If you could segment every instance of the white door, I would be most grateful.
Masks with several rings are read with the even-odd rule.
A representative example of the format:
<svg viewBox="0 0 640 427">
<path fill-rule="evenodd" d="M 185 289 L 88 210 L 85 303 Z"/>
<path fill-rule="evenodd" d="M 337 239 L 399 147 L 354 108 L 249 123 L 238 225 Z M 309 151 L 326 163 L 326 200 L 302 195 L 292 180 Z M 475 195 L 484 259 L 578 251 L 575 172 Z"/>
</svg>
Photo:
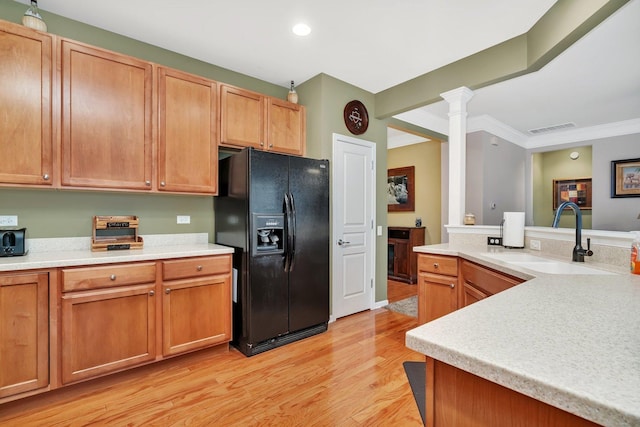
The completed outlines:
<svg viewBox="0 0 640 427">
<path fill-rule="evenodd" d="M 374 225 L 375 221 L 375 145 L 370 142 L 333 133 L 332 190 L 333 243 L 332 254 L 332 317 L 337 318 L 372 308 L 374 296 L 373 290 L 375 273 L 374 257 L 375 251 Z"/>
</svg>

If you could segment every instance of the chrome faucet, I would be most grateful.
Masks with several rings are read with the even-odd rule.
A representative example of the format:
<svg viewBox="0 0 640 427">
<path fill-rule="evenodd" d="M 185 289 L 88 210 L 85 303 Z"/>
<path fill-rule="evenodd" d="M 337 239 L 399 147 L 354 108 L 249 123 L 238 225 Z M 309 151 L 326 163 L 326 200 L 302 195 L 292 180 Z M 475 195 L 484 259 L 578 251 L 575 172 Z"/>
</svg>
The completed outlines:
<svg viewBox="0 0 640 427">
<path fill-rule="evenodd" d="M 553 228 L 557 228 L 562 211 L 569 206 L 574 212 L 576 219 L 576 244 L 573 250 L 572 260 L 575 262 L 584 262 L 584 256 L 592 256 L 594 252 L 590 250 L 590 238 L 587 238 L 587 249 L 582 248 L 581 244 L 582 240 L 582 216 L 581 211 L 578 205 L 569 201 L 565 201 L 558 206 L 552 225 Z"/>
</svg>

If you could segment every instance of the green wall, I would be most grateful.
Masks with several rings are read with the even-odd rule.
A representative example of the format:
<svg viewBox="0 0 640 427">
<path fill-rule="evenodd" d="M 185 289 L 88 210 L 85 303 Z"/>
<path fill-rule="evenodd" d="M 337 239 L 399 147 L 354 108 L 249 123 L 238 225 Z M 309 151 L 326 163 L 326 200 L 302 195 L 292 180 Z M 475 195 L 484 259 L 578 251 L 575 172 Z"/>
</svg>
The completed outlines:
<svg viewBox="0 0 640 427">
<path fill-rule="evenodd" d="M 436 244 L 441 242 L 441 149 L 442 145 L 441 141 L 433 140 L 403 147 L 395 148 L 388 151 L 388 169 L 411 166 L 415 166 L 415 188 L 414 192 L 415 200 L 415 210 L 411 212 L 389 212 L 387 218 L 389 226 L 398 226 L 411 227 L 415 226 L 416 217 L 421 217 L 422 225 L 426 227 L 425 234 L 425 244 Z"/>
<path fill-rule="evenodd" d="M 376 144 L 376 224 L 383 227 L 383 235 L 376 238 L 376 280 L 375 301 L 385 300 L 387 296 L 387 276 L 386 263 L 387 251 L 386 216 L 387 136 L 387 121 L 374 119 L 371 113 L 375 106 L 373 94 L 325 74 L 321 74 L 296 87 L 301 103 L 307 107 L 307 153 L 309 157 L 332 159 L 333 133 L 354 137 L 347 129 L 343 120 L 343 113 L 345 105 L 350 101 L 356 99 L 362 101 L 369 113 L 370 120 L 368 129 L 365 133 L 356 137 Z"/>
<path fill-rule="evenodd" d="M 587 146 L 532 154 L 533 174 L 533 213 L 535 226 L 543 226 L 550 227 L 554 219 L 553 198 L 553 180 L 561 180 L 592 177 L 592 146 Z M 559 227 L 566 228 L 575 228 L 574 212 L 569 209 L 562 214 Z M 581 209 L 584 229 L 592 229 L 592 210 Z M 569 154 L 574 151 L 578 152 L 581 156 L 576 160 L 569 159 Z"/>
</svg>

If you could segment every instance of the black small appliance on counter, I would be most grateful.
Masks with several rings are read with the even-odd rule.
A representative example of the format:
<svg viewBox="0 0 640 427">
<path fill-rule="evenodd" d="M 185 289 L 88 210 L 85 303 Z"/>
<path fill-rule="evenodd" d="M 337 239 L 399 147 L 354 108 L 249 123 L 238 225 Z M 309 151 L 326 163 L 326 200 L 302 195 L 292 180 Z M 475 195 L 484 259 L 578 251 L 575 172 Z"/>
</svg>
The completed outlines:
<svg viewBox="0 0 640 427">
<path fill-rule="evenodd" d="M 25 244 L 26 228 L 19 229 L 0 229 L 0 257 L 15 256 L 20 256 L 25 255 Z"/>
</svg>

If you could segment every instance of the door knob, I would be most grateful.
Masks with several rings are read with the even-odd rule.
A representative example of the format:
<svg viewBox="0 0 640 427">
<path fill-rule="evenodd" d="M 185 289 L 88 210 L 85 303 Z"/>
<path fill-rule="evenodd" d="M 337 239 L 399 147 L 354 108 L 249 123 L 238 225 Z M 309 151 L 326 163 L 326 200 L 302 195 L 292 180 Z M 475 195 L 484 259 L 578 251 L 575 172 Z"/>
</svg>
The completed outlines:
<svg viewBox="0 0 640 427">
<path fill-rule="evenodd" d="M 340 246 L 347 245 L 345 244 L 349 244 L 352 242 L 346 241 L 341 240 L 343 239 L 339 239 L 337 243 Z"/>
</svg>

